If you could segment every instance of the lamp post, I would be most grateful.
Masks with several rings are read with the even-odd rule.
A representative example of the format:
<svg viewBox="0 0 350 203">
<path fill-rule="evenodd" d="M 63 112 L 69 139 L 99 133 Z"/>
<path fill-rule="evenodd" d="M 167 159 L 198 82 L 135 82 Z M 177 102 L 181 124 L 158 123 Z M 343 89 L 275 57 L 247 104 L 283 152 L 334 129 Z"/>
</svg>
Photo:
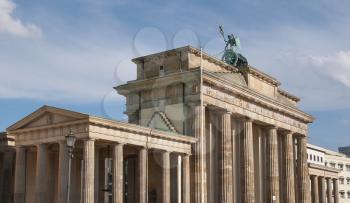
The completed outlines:
<svg viewBox="0 0 350 203">
<path fill-rule="evenodd" d="M 70 188 L 71 170 L 71 163 L 73 156 L 73 151 L 76 140 L 76 138 L 73 133 L 71 129 L 68 134 L 68 135 L 65 136 L 68 152 L 69 159 L 68 164 L 68 175 L 67 188 L 67 192 L 66 203 L 69 203 L 70 192 Z"/>
</svg>

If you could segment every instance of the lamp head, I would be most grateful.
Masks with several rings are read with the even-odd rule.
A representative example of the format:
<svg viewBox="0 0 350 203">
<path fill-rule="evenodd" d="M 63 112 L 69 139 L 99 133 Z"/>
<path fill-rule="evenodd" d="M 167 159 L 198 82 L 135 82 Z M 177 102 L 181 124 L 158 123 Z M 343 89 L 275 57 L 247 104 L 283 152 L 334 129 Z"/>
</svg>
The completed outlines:
<svg viewBox="0 0 350 203">
<path fill-rule="evenodd" d="M 75 142 L 76 142 L 76 138 L 71 129 L 70 130 L 68 134 L 68 135 L 65 136 L 66 140 L 67 147 L 71 149 L 74 148 Z"/>
</svg>

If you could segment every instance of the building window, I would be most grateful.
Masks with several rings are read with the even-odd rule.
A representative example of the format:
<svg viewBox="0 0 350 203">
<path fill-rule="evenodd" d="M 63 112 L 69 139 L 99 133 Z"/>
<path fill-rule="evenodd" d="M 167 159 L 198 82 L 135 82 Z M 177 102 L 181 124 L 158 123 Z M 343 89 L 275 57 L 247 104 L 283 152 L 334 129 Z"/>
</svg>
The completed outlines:
<svg viewBox="0 0 350 203">
<path fill-rule="evenodd" d="M 320 157 L 321 163 L 323 163 L 323 157 Z"/>
<path fill-rule="evenodd" d="M 344 178 L 339 178 L 339 184 L 343 185 L 344 183 Z"/>
<path fill-rule="evenodd" d="M 317 156 L 317 162 L 319 162 L 319 156 Z"/>
<path fill-rule="evenodd" d="M 343 164 L 338 164 L 338 168 L 341 170 L 343 170 Z"/>
<path fill-rule="evenodd" d="M 341 191 L 340 193 L 340 197 L 343 198 L 345 198 L 345 192 Z"/>
<path fill-rule="evenodd" d="M 309 158 L 311 161 L 312 159 L 312 155 L 310 153 Z"/>
<path fill-rule="evenodd" d="M 348 191 L 347 194 L 348 198 L 350 198 L 350 191 Z"/>
<path fill-rule="evenodd" d="M 314 161 L 316 161 L 316 156 L 314 154 L 313 159 L 314 157 Z"/>
<path fill-rule="evenodd" d="M 347 178 L 347 185 L 350 185 L 350 178 Z"/>
<path fill-rule="evenodd" d="M 347 172 L 348 171 L 350 171 L 350 165 L 346 165 Z"/>
<path fill-rule="evenodd" d="M 336 164 L 334 163 L 330 163 L 330 166 L 334 168 L 336 167 Z"/>
<path fill-rule="evenodd" d="M 159 76 L 162 77 L 165 75 L 164 67 L 162 66 L 160 66 L 159 69 Z"/>
</svg>

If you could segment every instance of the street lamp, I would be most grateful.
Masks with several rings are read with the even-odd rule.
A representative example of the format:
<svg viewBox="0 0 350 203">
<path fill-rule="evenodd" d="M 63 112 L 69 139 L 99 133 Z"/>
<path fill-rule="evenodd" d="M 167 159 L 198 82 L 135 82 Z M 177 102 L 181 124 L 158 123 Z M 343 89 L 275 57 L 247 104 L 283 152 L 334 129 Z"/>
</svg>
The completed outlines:
<svg viewBox="0 0 350 203">
<path fill-rule="evenodd" d="M 76 138 L 73 133 L 71 129 L 70 128 L 69 134 L 65 136 L 68 152 L 69 157 L 68 166 L 68 175 L 67 188 L 67 192 L 66 203 L 69 203 L 70 189 L 71 170 L 71 161 L 73 157 L 73 151 L 76 140 Z"/>
</svg>

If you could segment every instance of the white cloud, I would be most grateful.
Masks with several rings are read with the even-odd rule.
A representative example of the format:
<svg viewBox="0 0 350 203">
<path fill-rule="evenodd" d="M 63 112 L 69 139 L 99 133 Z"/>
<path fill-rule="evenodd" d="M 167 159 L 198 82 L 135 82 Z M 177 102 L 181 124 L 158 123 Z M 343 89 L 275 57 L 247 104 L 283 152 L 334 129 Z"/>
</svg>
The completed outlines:
<svg viewBox="0 0 350 203">
<path fill-rule="evenodd" d="M 311 66 L 312 65 L 315 70 L 324 75 L 329 76 L 345 85 L 345 86 L 350 87 L 350 51 L 340 51 L 337 53 L 332 55 L 324 56 L 310 56 L 307 60 Z"/>
<path fill-rule="evenodd" d="M 10 0 L 0 0 L 0 32 L 8 33 L 17 36 L 24 37 L 37 38 L 41 36 L 42 34 L 41 29 L 34 24 L 23 24 L 21 20 L 14 17 L 12 15 L 16 7 L 16 4 Z"/>
</svg>

